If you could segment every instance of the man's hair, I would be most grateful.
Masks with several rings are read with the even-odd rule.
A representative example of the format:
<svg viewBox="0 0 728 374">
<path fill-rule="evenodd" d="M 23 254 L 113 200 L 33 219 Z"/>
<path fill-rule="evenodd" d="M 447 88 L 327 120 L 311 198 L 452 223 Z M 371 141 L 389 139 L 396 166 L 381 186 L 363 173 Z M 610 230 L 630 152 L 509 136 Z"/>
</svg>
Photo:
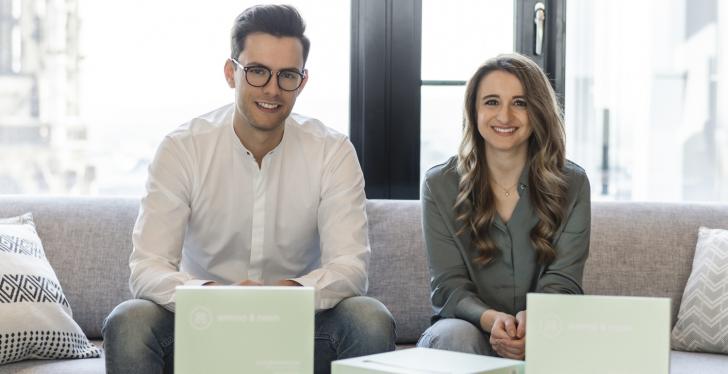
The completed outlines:
<svg viewBox="0 0 728 374">
<path fill-rule="evenodd" d="M 295 7 L 288 5 L 267 5 L 257 5 L 244 10 L 236 19 L 231 31 L 231 57 L 236 60 L 244 49 L 246 37 L 251 34 L 260 32 L 272 35 L 278 37 L 294 37 L 300 39 L 303 49 L 304 66 L 307 59 L 310 46 L 310 41 L 304 34 L 306 26 L 304 21 L 300 14 Z"/>
</svg>

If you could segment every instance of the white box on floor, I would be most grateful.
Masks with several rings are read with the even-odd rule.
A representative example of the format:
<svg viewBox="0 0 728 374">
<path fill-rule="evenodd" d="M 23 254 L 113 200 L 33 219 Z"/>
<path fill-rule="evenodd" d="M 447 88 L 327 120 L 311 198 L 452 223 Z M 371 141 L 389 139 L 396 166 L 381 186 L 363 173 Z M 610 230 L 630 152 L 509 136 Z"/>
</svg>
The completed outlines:
<svg viewBox="0 0 728 374">
<path fill-rule="evenodd" d="M 471 354 L 424 348 L 413 348 L 396 351 L 340 360 L 332 362 L 332 374 L 480 374 L 525 374 L 525 363 L 521 361 Z"/>
</svg>

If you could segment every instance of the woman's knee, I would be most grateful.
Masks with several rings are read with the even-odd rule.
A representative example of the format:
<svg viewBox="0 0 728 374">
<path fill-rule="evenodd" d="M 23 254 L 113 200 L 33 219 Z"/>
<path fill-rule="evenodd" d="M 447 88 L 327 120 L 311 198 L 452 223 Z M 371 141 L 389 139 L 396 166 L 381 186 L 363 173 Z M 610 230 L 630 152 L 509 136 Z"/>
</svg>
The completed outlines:
<svg viewBox="0 0 728 374">
<path fill-rule="evenodd" d="M 481 329 L 464 320 L 452 318 L 439 320 L 422 334 L 417 344 L 418 347 L 423 347 L 479 354 L 488 354 L 489 350 L 487 341 L 485 335 Z"/>
</svg>

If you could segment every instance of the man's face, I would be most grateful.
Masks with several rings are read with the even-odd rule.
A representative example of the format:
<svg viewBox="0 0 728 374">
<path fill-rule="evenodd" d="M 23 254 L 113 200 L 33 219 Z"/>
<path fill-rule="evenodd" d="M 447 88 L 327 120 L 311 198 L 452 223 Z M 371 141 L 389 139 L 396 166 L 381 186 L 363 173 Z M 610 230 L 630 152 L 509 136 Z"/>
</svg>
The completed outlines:
<svg viewBox="0 0 728 374">
<path fill-rule="evenodd" d="M 243 50 L 238 57 L 238 62 L 244 67 L 264 67 L 272 71 L 272 75 L 269 81 L 262 87 L 254 87 L 246 81 L 244 70 L 231 61 L 226 62 L 225 75 L 230 86 L 235 89 L 236 119 L 242 120 L 241 125 L 247 129 L 254 129 L 260 131 L 273 131 L 281 128 L 285 120 L 291 112 L 297 97 L 305 85 L 307 79 L 305 76 L 299 88 L 293 91 L 285 91 L 278 86 L 277 75 L 278 71 L 302 71 L 304 63 L 302 44 L 298 38 L 290 37 L 278 37 L 264 33 L 253 33 L 246 37 Z M 253 75 L 253 70 L 248 73 Z"/>
</svg>

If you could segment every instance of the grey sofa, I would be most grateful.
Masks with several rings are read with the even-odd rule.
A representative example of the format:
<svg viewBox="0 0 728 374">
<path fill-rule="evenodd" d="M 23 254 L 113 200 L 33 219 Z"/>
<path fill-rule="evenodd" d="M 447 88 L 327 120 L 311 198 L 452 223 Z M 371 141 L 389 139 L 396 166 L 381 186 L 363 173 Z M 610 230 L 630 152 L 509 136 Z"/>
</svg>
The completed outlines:
<svg viewBox="0 0 728 374">
<path fill-rule="evenodd" d="M 49 260 L 54 267 L 73 310 L 75 319 L 88 337 L 100 345 L 100 327 L 104 318 L 118 303 L 129 298 L 127 259 L 131 250 L 131 233 L 138 209 L 138 200 L 129 198 L 89 198 L 0 196 L 0 218 L 32 211 Z M 684 286 L 690 273 L 698 227 L 728 228 L 728 205 L 667 204 L 651 203 L 593 203 L 591 253 L 587 264 L 584 285 L 588 294 L 657 296 L 670 297 L 673 301 L 673 323 L 677 314 Z M 429 277 L 421 230 L 419 202 L 374 200 L 367 203 L 372 251 L 369 294 L 385 303 L 397 321 L 398 345 L 413 345 L 428 326 L 431 312 L 429 300 Z M 0 366 L 0 373 L 104 373 L 104 362 L 102 358 L 75 360 L 32 360 Z M 673 351 L 671 357 L 671 374 L 726 373 L 728 369 L 728 356 Z"/>
</svg>

